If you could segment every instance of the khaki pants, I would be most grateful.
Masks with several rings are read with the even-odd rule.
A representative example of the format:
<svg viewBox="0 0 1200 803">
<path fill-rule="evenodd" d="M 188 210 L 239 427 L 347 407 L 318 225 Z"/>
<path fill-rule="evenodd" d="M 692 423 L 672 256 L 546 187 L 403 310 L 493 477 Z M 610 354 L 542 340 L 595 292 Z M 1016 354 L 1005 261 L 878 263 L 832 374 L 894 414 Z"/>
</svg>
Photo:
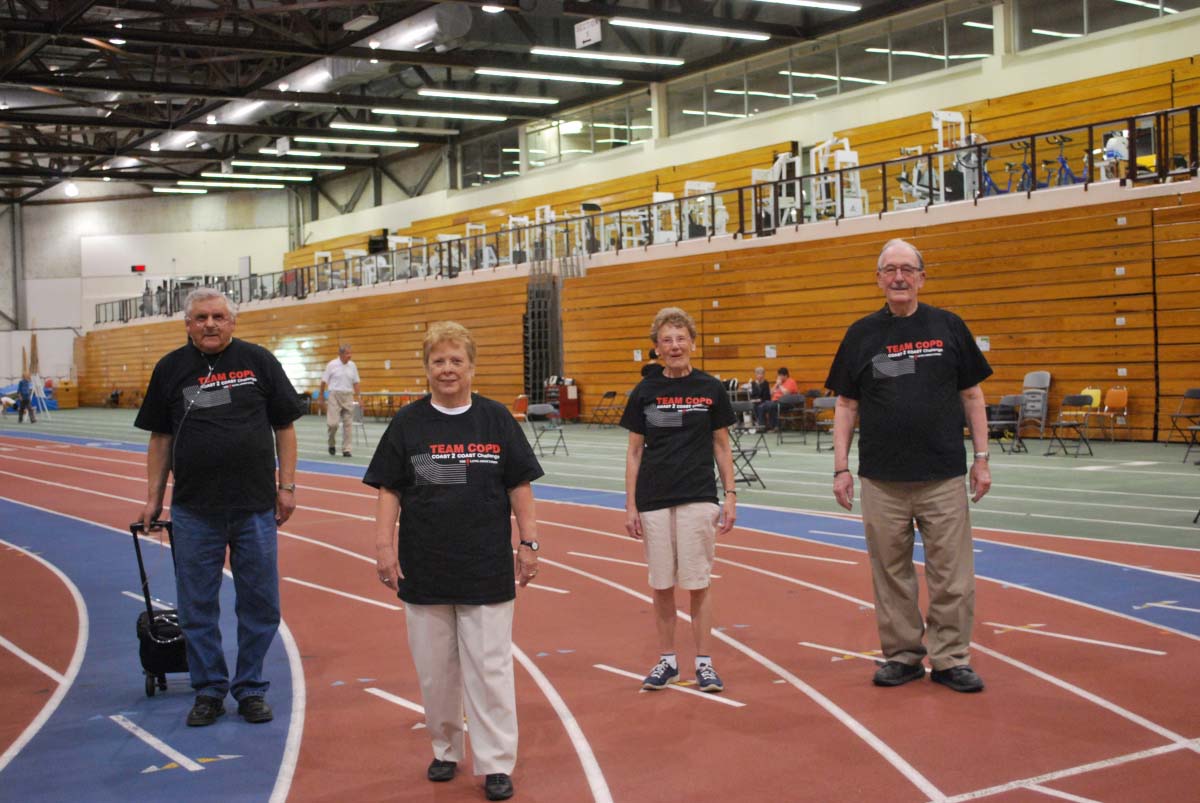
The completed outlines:
<svg viewBox="0 0 1200 803">
<path fill-rule="evenodd" d="M 877 622 L 884 658 L 908 664 L 919 664 L 927 652 L 921 641 L 928 624 L 928 653 L 932 667 L 941 670 L 968 663 L 975 597 L 971 531 L 964 478 L 956 478 L 926 482 L 882 482 L 861 478 L 863 519 L 872 571 Z M 923 621 L 918 600 L 919 588 L 913 561 L 914 520 L 920 532 L 925 554 L 925 571 L 929 600 L 927 618 Z"/>
<path fill-rule="evenodd" d="M 343 429 L 342 451 L 347 452 L 352 450 L 352 436 L 354 395 L 352 391 L 332 391 L 328 392 L 326 404 L 326 413 L 328 433 L 328 444 L 329 448 L 335 448 L 335 437 L 340 422 Z"/>
<path fill-rule="evenodd" d="M 512 773 L 516 761 L 518 735 L 512 655 L 513 601 L 489 605 L 405 605 L 409 644 L 419 680 L 434 757 L 440 760 L 463 762 L 464 704 L 469 725 L 474 774 Z"/>
</svg>

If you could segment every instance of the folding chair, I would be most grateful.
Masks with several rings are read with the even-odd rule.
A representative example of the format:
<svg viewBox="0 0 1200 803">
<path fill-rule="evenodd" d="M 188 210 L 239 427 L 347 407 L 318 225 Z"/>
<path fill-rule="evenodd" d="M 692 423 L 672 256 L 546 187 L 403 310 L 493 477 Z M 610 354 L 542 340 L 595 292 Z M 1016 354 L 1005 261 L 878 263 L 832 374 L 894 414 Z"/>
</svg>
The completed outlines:
<svg viewBox="0 0 1200 803">
<path fill-rule="evenodd" d="M 1086 431 L 1086 412 L 1090 407 L 1092 400 L 1091 396 L 1083 394 L 1071 394 L 1063 397 L 1058 418 L 1050 423 L 1051 430 L 1050 441 L 1045 456 L 1056 454 L 1055 440 L 1061 447 L 1064 455 L 1070 452 L 1077 458 L 1082 448 L 1086 447 L 1090 456 L 1094 456 Z M 1061 436 L 1064 431 L 1074 431 L 1077 436 L 1073 453 L 1068 447 Z"/>
<path fill-rule="evenodd" d="M 1115 386 L 1110 388 L 1104 396 L 1103 407 L 1091 412 L 1087 418 L 1098 418 L 1101 422 L 1101 434 L 1107 428 L 1110 441 L 1115 441 L 1115 426 L 1119 424 L 1126 425 L 1128 414 L 1128 389 L 1122 386 Z"/>
<path fill-rule="evenodd" d="M 1025 452 L 1026 448 L 1021 440 L 1021 436 L 1026 427 L 1037 427 L 1039 431 L 1039 438 L 1044 438 L 1048 414 L 1048 392 L 1051 382 L 1050 371 L 1034 371 L 1026 374 L 1023 381 L 1022 400 L 1018 422 L 1017 438 L 1012 447 L 1012 452 Z"/>
<path fill-rule="evenodd" d="M 753 460 L 757 453 L 757 448 L 743 449 L 731 442 L 734 471 L 736 475 L 734 479 L 735 484 L 745 482 L 749 488 L 756 482 L 765 490 L 765 483 L 753 465 Z"/>
<path fill-rule="evenodd" d="M 779 427 L 777 433 L 777 444 L 784 444 L 785 432 L 798 432 L 801 437 L 801 443 L 807 444 L 807 427 L 810 416 L 807 406 L 807 397 L 803 394 L 785 394 L 778 401 L 779 406 L 778 417 Z"/>
<path fill-rule="evenodd" d="M 1023 396 L 1017 394 L 1004 395 L 998 404 L 988 406 L 988 437 L 999 445 L 1003 453 L 1007 451 L 1004 442 L 1004 437 L 1011 437 L 1013 450 L 1015 452 L 1020 441 L 1018 428 L 1019 412 Z"/>
<path fill-rule="evenodd" d="M 828 396 L 813 399 L 813 425 L 817 433 L 816 449 L 818 452 L 827 450 L 831 451 L 835 448 L 831 443 L 827 449 L 823 449 L 821 443 L 823 434 L 829 433 L 831 442 L 835 414 L 834 410 L 836 406 L 836 397 Z"/>
<path fill-rule="evenodd" d="M 735 401 L 730 403 L 737 419 L 729 430 L 732 448 L 736 451 L 741 448 L 741 439 L 747 435 L 756 436 L 751 450 L 756 451 L 761 448 L 770 456 L 772 456 L 767 445 L 764 432 L 759 431 L 753 423 L 747 425 L 746 420 L 747 414 L 753 422 L 753 415 L 754 401 Z"/>
<path fill-rule="evenodd" d="M 593 407 L 587 428 L 596 425 L 602 428 L 617 425 L 622 410 L 617 406 L 617 391 L 611 390 L 605 392 L 600 399 Z"/>
<path fill-rule="evenodd" d="M 1171 424 L 1172 429 L 1168 431 L 1168 437 L 1165 444 L 1169 444 L 1174 432 L 1179 432 L 1184 440 L 1188 441 L 1188 436 L 1183 427 L 1200 424 L 1200 388 L 1187 388 L 1181 398 L 1176 412 L 1170 414 Z"/>
<path fill-rule="evenodd" d="M 555 438 L 552 450 L 552 456 L 556 455 L 559 444 L 564 450 L 565 454 L 569 455 L 563 432 L 561 418 L 558 410 L 552 404 L 529 404 L 525 414 L 534 436 L 534 448 L 538 450 L 539 456 L 544 456 L 543 438 Z"/>
<path fill-rule="evenodd" d="M 355 442 L 357 442 L 357 436 L 361 434 L 364 447 L 370 445 L 365 423 L 363 408 L 360 403 L 356 402 L 352 406 L 352 428 L 355 438 Z"/>
<path fill-rule="evenodd" d="M 521 394 L 516 397 L 512 410 L 514 418 L 519 422 L 526 421 L 527 417 L 526 415 L 529 405 L 528 398 L 525 394 Z"/>
<path fill-rule="evenodd" d="M 1190 453 L 1193 448 L 1200 447 L 1200 442 L 1197 441 L 1200 436 L 1200 425 L 1193 425 L 1186 428 L 1190 439 L 1188 443 L 1188 447 L 1182 462 L 1186 463 L 1189 459 Z"/>
</svg>

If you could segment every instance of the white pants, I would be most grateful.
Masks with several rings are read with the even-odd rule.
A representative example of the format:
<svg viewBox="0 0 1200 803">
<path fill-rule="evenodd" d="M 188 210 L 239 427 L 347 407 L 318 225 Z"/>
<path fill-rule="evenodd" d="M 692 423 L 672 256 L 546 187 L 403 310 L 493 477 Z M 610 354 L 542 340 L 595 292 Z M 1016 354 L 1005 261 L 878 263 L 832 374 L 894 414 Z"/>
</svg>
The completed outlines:
<svg viewBox="0 0 1200 803">
<path fill-rule="evenodd" d="M 427 726 L 436 760 L 463 762 L 464 703 L 470 730 L 474 775 L 512 774 L 516 760 L 518 735 L 512 655 L 513 601 L 489 605 L 405 605 L 409 644 L 420 683 Z"/>
</svg>

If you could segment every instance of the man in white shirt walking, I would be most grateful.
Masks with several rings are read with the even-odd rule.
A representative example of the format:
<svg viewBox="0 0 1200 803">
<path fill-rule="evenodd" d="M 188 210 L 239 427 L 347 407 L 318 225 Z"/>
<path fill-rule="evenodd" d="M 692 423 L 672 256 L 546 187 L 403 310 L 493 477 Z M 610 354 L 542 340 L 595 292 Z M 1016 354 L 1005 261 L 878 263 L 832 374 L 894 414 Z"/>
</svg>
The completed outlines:
<svg viewBox="0 0 1200 803">
<path fill-rule="evenodd" d="M 335 443 L 339 420 L 343 429 L 342 456 L 351 457 L 353 415 L 352 410 L 354 403 L 361 403 L 359 372 L 356 365 L 351 359 L 352 350 L 350 344 L 340 344 L 337 358 L 328 363 L 321 377 L 320 392 L 326 415 L 328 434 L 328 450 L 330 455 L 336 455 Z"/>
</svg>

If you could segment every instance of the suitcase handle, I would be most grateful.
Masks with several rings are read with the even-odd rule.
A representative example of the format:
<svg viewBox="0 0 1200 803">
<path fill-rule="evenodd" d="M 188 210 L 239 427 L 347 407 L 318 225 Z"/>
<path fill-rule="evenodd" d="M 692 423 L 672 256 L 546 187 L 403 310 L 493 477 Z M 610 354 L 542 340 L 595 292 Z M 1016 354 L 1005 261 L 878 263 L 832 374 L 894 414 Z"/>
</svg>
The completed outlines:
<svg viewBox="0 0 1200 803">
<path fill-rule="evenodd" d="M 139 538 L 139 534 L 145 532 L 145 527 L 141 521 L 131 523 L 129 527 L 133 540 L 139 571 L 144 600 L 149 621 L 153 622 L 154 614 L 149 588 L 147 574 L 145 570 Z M 173 555 L 173 527 L 171 521 L 164 521 L 154 520 L 151 525 L 152 529 L 162 528 L 166 530 L 172 547 L 172 557 Z"/>
</svg>

